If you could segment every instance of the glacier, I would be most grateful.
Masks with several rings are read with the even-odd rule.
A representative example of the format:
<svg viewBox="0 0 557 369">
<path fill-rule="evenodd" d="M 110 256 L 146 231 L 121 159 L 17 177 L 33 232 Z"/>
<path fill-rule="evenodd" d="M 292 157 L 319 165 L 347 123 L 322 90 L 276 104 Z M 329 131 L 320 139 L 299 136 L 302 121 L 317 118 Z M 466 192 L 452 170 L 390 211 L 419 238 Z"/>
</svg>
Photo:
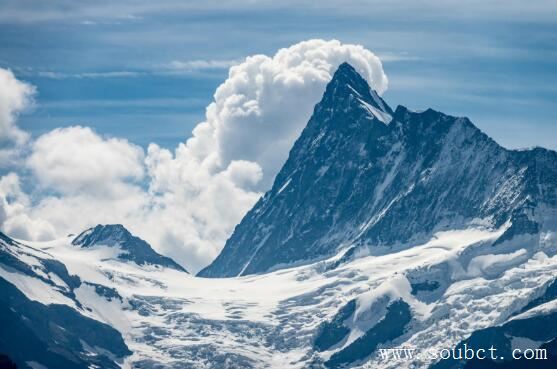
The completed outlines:
<svg viewBox="0 0 557 369">
<path fill-rule="evenodd" d="M 46 305 L 65 305 L 84 316 L 115 328 L 120 334 L 132 354 L 121 358 L 121 366 L 132 368 L 337 368 L 342 361 L 354 368 L 428 368 L 433 362 L 385 362 L 371 350 L 349 355 L 361 339 L 387 317 L 389 308 L 401 302 L 407 305 L 410 316 L 399 335 L 377 345 L 440 349 L 454 346 L 476 332 L 522 319 L 557 314 L 557 305 L 542 299 L 557 275 L 557 257 L 546 250 L 539 250 L 529 258 L 512 257 L 513 252 L 495 255 L 491 244 L 510 228 L 508 224 L 495 231 L 480 229 L 439 232 L 429 242 L 390 254 L 361 256 L 340 264 L 343 254 L 311 264 L 262 274 L 231 278 L 199 278 L 180 270 L 153 265 L 143 265 L 107 257 L 114 254 L 104 246 L 85 249 L 73 246 L 71 237 L 49 242 L 18 243 L 22 255 L 39 253 L 42 258 L 61 261 L 67 268 L 69 274 L 82 280 L 78 288 L 56 277 L 50 282 L 25 276 L 2 265 L 0 277 L 12 284 L 30 300 Z M 340 321 L 344 334 L 326 348 L 315 343 L 342 309 L 351 303 L 353 310 Z M 469 265 L 479 257 L 485 258 L 481 274 Z M 557 327 L 552 325 L 553 338 L 557 337 Z M 507 255 L 503 266 L 497 259 Z M 434 288 L 423 288 L 423 283 L 430 283 Z M 55 275 L 45 270 L 45 275 Z"/>
</svg>

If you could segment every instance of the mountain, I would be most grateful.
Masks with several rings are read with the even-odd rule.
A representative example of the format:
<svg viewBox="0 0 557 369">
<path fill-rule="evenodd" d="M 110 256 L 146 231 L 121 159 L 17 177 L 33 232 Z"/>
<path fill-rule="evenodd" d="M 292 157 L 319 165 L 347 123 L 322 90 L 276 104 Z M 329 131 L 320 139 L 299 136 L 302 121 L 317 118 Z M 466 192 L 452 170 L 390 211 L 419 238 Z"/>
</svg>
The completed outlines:
<svg viewBox="0 0 557 369">
<path fill-rule="evenodd" d="M 0 353 L 22 368 L 45 366 L 49 368 L 129 367 L 141 369 L 247 369 L 428 368 L 435 361 L 383 359 L 377 353 L 381 348 L 412 347 L 419 351 L 448 349 L 460 346 L 469 339 L 482 345 L 495 343 L 503 353 L 515 347 L 548 348 L 548 367 L 554 367 L 557 326 L 551 322 L 557 312 L 557 246 L 552 231 L 542 231 L 543 247 L 539 246 L 540 235 L 525 235 L 492 245 L 513 226 L 506 224 L 494 231 L 477 226 L 465 230 L 437 232 L 428 242 L 385 255 L 365 256 L 344 260 L 343 252 L 323 261 L 264 274 L 232 278 L 199 278 L 172 268 L 157 268 L 107 256 L 115 254 L 110 247 L 74 247 L 71 237 L 45 242 L 23 243 L 4 237 L 2 257 L 0 261 Z M 441 362 L 456 369 L 468 364 L 460 362 Z"/>
<path fill-rule="evenodd" d="M 171 259 L 155 252 L 147 242 L 133 235 L 125 228 L 119 224 L 114 225 L 98 225 L 83 232 L 76 237 L 72 242 L 73 245 L 84 248 L 88 248 L 96 246 L 107 246 L 117 248 L 122 251 L 117 256 L 118 259 L 132 261 L 140 265 L 156 265 L 175 269 L 181 271 L 186 271 L 184 268 Z"/>
<path fill-rule="evenodd" d="M 271 190 L 266 193 L 247 214 L 236 228 L 218 257 L 197 275 L 204 277 L 228 277 L 260 273 L 324 259 L 344 250 L 381 254 L 405 248 L 428 239 L 436 232 L 449 229 L 465 229 L 479 224 L 494 230 L 507 222 L 514 224 L 499 242 L 523 234 L 537 234 L 544 228 L 543 209 L 557 206 L 557 153 L 540 148 L 522 151 L 507 150 L 483 133 L 466 118 L 453 117 L 430 109 L 416 113 L 402 106 L 393 111 L 351 66 L 345 63 L 338 68 L 306 127 L 290 152 L 288 159 L 277 176 Z"/>
<path fill-rule="evenodd" d="M 64 264 L 42 251 L 22 244 L 13 240 L 0 232 L 0 356 L 4 356 L 5 365 L 11 362 L 18 368 L 55 368 L 84 369 L 93 367 L 112 368 L 119 368 L 123 358 L 131 354 L 119 332 L 112 327 L 89 317 L 77 299 L 74 291 L 82 285 L 80 278 L 69 274 Z M 23 291 L 33 290 L 35 296 L 26 295 Z M 41 298 L 51 303 L 43 304 L 36 300 Z"/>
<path fill-rule="evenodd" d="M 26 242 L 0 234 L 0 365 L 24 368 L 249 369 L 386 369 L 555 368 L 557 364 L 557 241 L 556 153 L 540 148 L 522 151 L 505 150 L 463 118 L 455 118 L 430 110 L 416 113 L 399 106 L 394 112 L 349 65 L 341 65 L 271 189 L 237 227 L 221 256 L 204 274 L 242 274 L 241 278 L 200 278 L 183 271 L 119 225 L 94 227 L 79 235 L 41 242 Z M 493 360 L 440 359 L 440 353 L 469 347 L 489 349 L 492 344 L 504 358 Z M 514 349 L 547 354 L 544 360 L 511 360 Z M 408 349 L 395 355 L 394 347 Z M 404 356 L 409 349 L 415 356 Z"/>
<path fill-rule="evenodd" d="M 126 357 L 132 354 L 124 339 L 131 318 L 120 315 L 140 300 L 138 296 L 125 300 L 112 284 L 130 286 L 137 293 L 136 275 L 170 271 L 187 275 L 186 270 L 169 258 L 159 255 L 144 241 L 133 235 L 121 225 L 99 225 L 83 232 L 73 239 L 69 237 L 51 242 L 37 243 L 33 246 L 14 240 L 0 232 L 0 328 L 0 354 L 20 368 L 119 368 Z M 146 277 L 148 285 L 159 285 L 156 278 Z"/>
</svg>

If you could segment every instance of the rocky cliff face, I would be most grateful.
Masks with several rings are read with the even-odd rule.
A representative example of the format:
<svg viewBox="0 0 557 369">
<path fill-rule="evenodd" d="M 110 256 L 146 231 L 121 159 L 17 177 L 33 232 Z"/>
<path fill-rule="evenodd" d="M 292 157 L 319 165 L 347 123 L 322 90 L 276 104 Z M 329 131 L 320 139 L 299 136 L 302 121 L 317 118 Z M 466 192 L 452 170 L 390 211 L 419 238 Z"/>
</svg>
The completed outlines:
<svg viewBox="0 0 557 369">
<path fill-rule="evenodd" d="M 271 190 L 264 195 L 236 228 L 222 252 L 212 264 L 198 274 L 204 277 L 226 277 L 258 273 L 317 260 L 333 255 L 342 249 L 361 248 L 372 253 L 383 253 L 425 240 L 438 230 L 461 229 L 478 224 L 495 229 L 510 220 L 513 225 L 503 237 L 509 238 L 522 233 L 538 233 L 544 221 L 538 210 L 545 206 L 557 206 L 557 153 L 540 148 L 524 151 L 511 151 L 500 146 L 476 127 L 466 118 L 453 117 L 430 109 L 422 112 L 413 112 L 402 106 L 393 111 L 352 67 L 345 63 L 339 67 L 307 125 L 291 151 Z"/>
</svg>

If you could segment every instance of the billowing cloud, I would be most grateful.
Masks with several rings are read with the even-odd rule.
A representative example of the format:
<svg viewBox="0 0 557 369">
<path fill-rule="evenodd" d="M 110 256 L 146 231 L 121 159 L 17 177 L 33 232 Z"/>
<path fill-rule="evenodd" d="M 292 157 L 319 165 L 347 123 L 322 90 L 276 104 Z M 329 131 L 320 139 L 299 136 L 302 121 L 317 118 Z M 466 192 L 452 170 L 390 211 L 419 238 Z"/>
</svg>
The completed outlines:
<svg viewBox="0 0 557 369">
<path fill-rule="evenodd" d="M 13 237 L 32 240 L 48 240 L 57 236 L 56 230 L 50 222 L 39 217 L 34 216 L 29 196 L 22 190 L 19 176 L 14 173 L 10 173 L 0 178 L 0 230 L 7 233 Z"/>
<path fill-rule="evenodd" d="M 237 223 L 271 184 L 274 177 L 287 157 L 289 149 L 304 127 L 338 65 L 345 61 L 351 63 L 380 94 L 387 89 L 387 80 L 380 61 L 373 53 L 357 45 L 347 45 L 336 41 L 310 40 L 279 50 L 274 56 L 256 55 L 231 68 L 227 79 L 216 90 L 213 102 L 206 108 L 206 119 L 195 127 L 192 137 L 172 151 L 150 144 L 146 152 L 124 140 L 102 137 L 85 127 L 74 127 L 54 130 L 40 137 L 31 145 L 32 151 L 26 162 L 34 178 L 49 195 L 43 195 L 31 206 L 21 206 L 30 220 L 45 222 L 59 235 L 78 231 L 96 223 L 122 223 L 162 252 L 172 257 L 194 272 L 207 264 L 217 255 Z M 4 228 L 14 227 L 11 218 L 14 210 L 5 211 Z M 25 223 L 22 219 L 18 225 L 20 235 L 25 233 L 21 228 Z M 39 237 L 29 230 L 29 237 Z"/>
<path fill-rule="evenodd" d="M 255 163 L 241 160 L 231 162 L 224 170 L 213 171 L 195 158 L 190 156 L 183 144 L 178 148 L 174 157 L 170 152 L 155 145 L 151 145 L 148 150 L 147 161 L 148 172 L 151 180 L 149 190 L 153 203 L 148 215 L 145 219 L 149 229 L 155 230 L 160 248 L 164 253 L 184 262 L 189 269 L 195 271 L 209 262 L 217 255 L 235 226 L 261 195 L 252 189 L 262 178 L 261 167 Z"/>
<path fill-rule="evenodd" d="M 32 152 L 27 160 L 27 164 L 34 173 L 40 184 L 65 194 L 74 193 L 99 193 L 106 197 L 113 197 L 119 193 L 119 185 L 129 180 L 140 180 L 144 175 L 143 158 L 143 150 L 139 147 L 131 144 L 125 140 L 114 138 L 103 139 L 87 127 L 73 127 L 56 129 L 39 137 L 32 145 Z"/>
<path fill-rule="evenodd" d="M 10 70 L 0 68 L 0 168 L 10 165 L 17 151 L 28 139 L 29 135 L 16 126 L 16 118 L 19 113 L 31 105 L 33 96 L 35 92 L 34 87 L 18 80 Z"/>
<path fill-rule="evenodd" d="M 77 232 L 95 223 L 125 223 L 133 216 L 141 217 L 148 199 L 141 184 L 144 174 L 144 154 L 142 149 L 122 139 L 101 137 L 89 128 L 77 126 L 60 129 L 56 129 L 41 136 L 29 145 L 30 154 L 23 160 L 22 172 L 26 174 L 28 194 L 23 191 L 20 177 L 12 172 L 0 179 L 0 221 L 3 212 L 4 218 L 0 225 L 2 230 L 17 238 L 36 240 L 46 240 L 72 232 Z"/>
</svg>

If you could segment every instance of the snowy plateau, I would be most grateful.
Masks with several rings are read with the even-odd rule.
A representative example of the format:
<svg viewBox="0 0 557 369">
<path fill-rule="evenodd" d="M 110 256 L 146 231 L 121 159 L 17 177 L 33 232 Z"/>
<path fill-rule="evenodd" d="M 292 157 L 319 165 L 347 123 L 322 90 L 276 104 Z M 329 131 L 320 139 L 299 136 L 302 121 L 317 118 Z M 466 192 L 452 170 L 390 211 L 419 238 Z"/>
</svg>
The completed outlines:
<svg viewBox="0 0 557 369">
<path fill-rule="evenodd" d="M 47 242 L 26 242 L 0 233 L 0 352 L 8 356 L 20 368 L 157 368 L 240 369 L 261 368 L 557 368 L 557 153 L 541 148 L 518 151 L 504 149 L 465 118 L 452 117 L 433 110 L 414 112 L 400 106 L 393 111 L 346 62 L 339 67 L 271 188 L 237 226 L 218 258 L 195 277 L 169 258 L 157 254 L 148 243 L 132 235 L 121 225 L 98 225 L 79 234 Z M 408 347 L 418 351 L 460 348 L 464 345 L 498 349 L 498 360 L 432 360 L 422 356 L 407 360 L 384 359 L 378 353 L 381 348 Z M 515 348 L 545 349 L 548 360 L 511 360 Z"/>
</svg>

